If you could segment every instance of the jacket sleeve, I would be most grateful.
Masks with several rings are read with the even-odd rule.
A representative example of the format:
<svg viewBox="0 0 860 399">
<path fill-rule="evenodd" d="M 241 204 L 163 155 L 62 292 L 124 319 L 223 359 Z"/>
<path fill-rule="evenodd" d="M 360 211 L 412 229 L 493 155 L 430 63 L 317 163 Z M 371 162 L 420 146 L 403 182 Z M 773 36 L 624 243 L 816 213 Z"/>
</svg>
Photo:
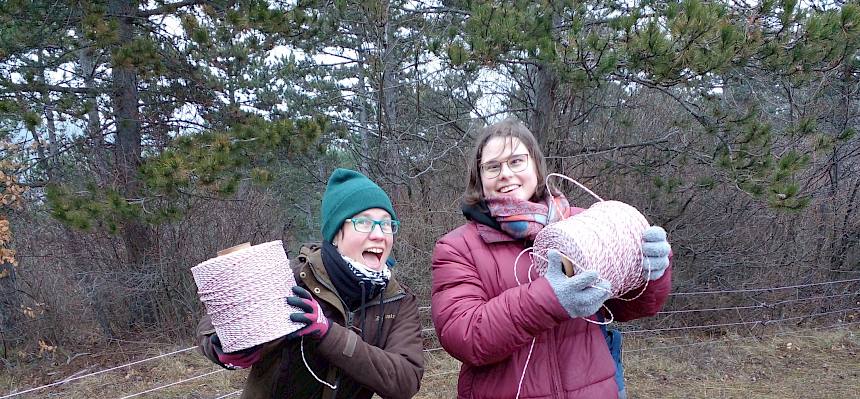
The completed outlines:
<svg viewBox="0 0 860 399">
<path fill-rule="evenodd" d="M 482 256 L 465 248 L 459 249 L 444 238 L 435 246 L 432 261 L 432 289 L 431 306 L 432 318 L 437 334 L 444 349 L 455 358 L 470 365 L 479 366 L 496 363 L 503 360 L 523 346 L 531 342 L 532 338 L 570 318 L 553 293 L 547 280 L 542 278 L 506 290 L 496 297 L 490 298 L 482 282 L 472 256 Z M 455 237 L 450 240 L 466 245 L 464 240 Z"/>
<path fill-rule="evenodd" d="M 337 323 L 331 323 L 329 331 L 319 344 L 318 353 L 343 370 L 350 378 L 367 387 L 383 398 L 410 398 L 418 392 L 424 369 L 423 347 L 416 299 L 414 295 L 408 294 L 401 302 L 400 308 L 395 318 L 389 322 L 394 323 L 383 348 L 366 343 L 358 334 Z"/>
<path fill-rule="evenodd" d="M 198 324 L 196 335 L 196 343 L 197 341 L 199 351 L 208 359 L 221 367 L 228 368 L 226 365 L 219 361 L 217 354 L 210 339 L 211 335 L 216 334 L 209 315 L 204 315 Z"/>
<path fill-rule="evenodd" d="M 662 309 L 666 302 L 671 291 L 672 275 L 672 266 L 670 262 L 670 265 L 659 279 L 650 282 L 642 287 L 634 289 L 621 297 L 609 300 L 605 304 L 612 314 L 613 321 L 623 322 L 645 317 L 651 317 L 655 315 Z M 605 314 L 607 320 L 611 315 Z"/>
</svg>

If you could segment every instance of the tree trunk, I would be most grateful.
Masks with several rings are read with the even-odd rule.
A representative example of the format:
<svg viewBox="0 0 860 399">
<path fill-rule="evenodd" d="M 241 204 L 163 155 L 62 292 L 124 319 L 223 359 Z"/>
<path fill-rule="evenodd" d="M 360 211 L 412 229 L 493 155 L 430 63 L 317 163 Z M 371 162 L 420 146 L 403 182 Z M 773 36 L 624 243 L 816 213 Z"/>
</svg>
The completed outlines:
<svg viewBox="0 0 860 399">
<path fill-rule="evenodd" d="M 532 110 L 531 123 L 531 129 L 542 149 L 547 149 L 547 144 L 557 137 L 558 115 L 556 106 L 558 98 L 559 79 L 556 72 L 552 67 L 545 65 L 540 65 L 537 71 L 536 80 L 534 86 L 534 98 L 535 103 Z"/>
<path fill-rule="evenodd" d="M 359 73 L 359 80 L 357 84 L 357 90 L 359 102 L 359 119 L 360 143 L 359 168 L 361 172 L 367 174 L 369 170 L 368 156 L 370 155 L 370 125 L 368 119 L 368 112 L 367 108 L 369 100 L 367 86 L 368 82 L 367 75 L 366 53 L 362 50 L 358 50 L 359 61 L 358 65 Z"/>
<path fill-rule="evenodd" d="M 114 59 L 112 67 L 113 91 L 112 96 L 113 110 L 116 127 L 116 137 L 114 150 L 116 175 L 121 195 L 130 200 L 140 200 L 142 193 L 142 183 L 139 178 L 138 171 L 141 161 L 141 140 L 142 136 L 139 109 L 138 76 L 134 65 Z M 147 264 L 151 262 L 150 255 L 154 254 L 154 242 L 152 230 L 138 219 L 126 218 L 122 223 L 122 235 L 126 249 L 128 266 L 135 270 L 145 270 Z M 119 40 L 117 46 L 125 45 L 132 42 L 135 37 L 133 19 L 137 10 L 137 3 L 121 0 L 110 0 L 109 5 L 109 12 L 117 26 Z M 154 310 L 150 296 L 144 293 L 136 298 L 129 298 L 132 323 L 143 322 L 146 326 L 154 322 Z"/>
<path fill-rule="evenodd" d="M 128 199 L 139 199 L 141 194 L 141 183 L 138 176 L 138 169 L 141 163 L 141 126 L 139 116 L 139 95 L 137 86 L 138 78 L 135 67 L 124 63 L 117 64 L 115 59 L 112 67 L 113 89 L 113 109 L 116 127 L 116 140 L 114 153 L 116 161 L 116 172 L 121 191 Z M 146 226 L 136 220 L 125 220 L 123 234 L 128 251 L 128 260 L 130 264 L 139 267 L 144 264 L 152 244 L 151 234 Z M 136 9 L 135 1 L 110 0 L 109 9 L 118 27 L 119 45 L 131 43 L 135 36 L 132 22 Z"/>
<path fill-rule="evenodd" d="M 45 106 L 44 113 L 48 137 L 48 159 L 46 163 L 46 174 L 49 180 L 52 180 L 55 167 L 58 161 L 59 147 L 58 138 L 56 132 L 56 128 L 53 109 L 49 106 Z"/>
<path fill-rule="evenodd" d="M 90 91 L 86 96 L 85 102 L 88 109 L 86 121 L 87 125 L 86 132 L 90 142 L 93 154 L 93 162 L 92 166 L 95 170 L 94 177 L 98 179 L 100 183 L 104 182 L 110 170 L 107 165 L 106 159 L 104 135 L 103 136 L 97 99 L 97 97 L 94 91 Z M 79 51 L 80 73 L 84 81 L 84 87 L 91 90 L 95 90 L 95 82 L 94 78 L 96 70 L 96 66 L 94 60 L 94 52 L 89 41 L 84 40 L 83 47 Z"/>
<path fill-rule="evenodd" d="M 18 314 L 20 307 L 20 298 L 15 286 L 15 270 L 12 264 L 4 262 L 0 264 L 0 276 L 5 276 L 0 278 L 0 342 L 0 358 L 4 359 L 8 358 L 8 348 L 15 344 L 11 341 L 18 335 L 16 329 L 13 328 L 15 321 L 15 315 Z"/>
</svg>

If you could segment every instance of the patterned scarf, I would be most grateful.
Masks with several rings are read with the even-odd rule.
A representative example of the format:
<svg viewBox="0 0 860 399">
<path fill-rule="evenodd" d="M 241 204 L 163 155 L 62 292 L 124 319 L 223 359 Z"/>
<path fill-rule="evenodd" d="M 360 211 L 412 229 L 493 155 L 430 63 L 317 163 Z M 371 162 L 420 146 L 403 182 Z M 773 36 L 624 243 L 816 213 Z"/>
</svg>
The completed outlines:
<svg viewBox="0 0 860 399">
<path fill-rule="evenodd" d="M 388 283 L 390 279 L 391 273 L 388 267 L 387 263 L 383 264 L 382 269 L 378 271 L 369 268 L 362 263 L 352 259 L 347 256 L 343 255 L 343 258 L 346 262 L 351 272 L 358 278 L 362 280 L 371 282 L 373 285 L 385 287 Z"/>
<path fill-rule="evenodd" d="M 516 239 L 526 239 L 533 241 L 540 230 L 545 226 L 550 223 L 567 218 L 570 214 L 570 206 L 567 200 L 562 194 L 556 197 L 550 196 L 546 203 L 539 203 L 507 197 L 488 198 L 485 201 L 491 215 L 500 226 L 501 230 Z"/>
<path fill-rule="evenodd" d="M 362 264 L 342 255 L 330 242 L 322 241 L 322 252 L 323 264 L 337 292 L 350 310 L 354 310 L 366 303 L 384 291 L 391 277 L 391 272 L 386 264 L 381 271 L 375 271 Z"/>
</svg>

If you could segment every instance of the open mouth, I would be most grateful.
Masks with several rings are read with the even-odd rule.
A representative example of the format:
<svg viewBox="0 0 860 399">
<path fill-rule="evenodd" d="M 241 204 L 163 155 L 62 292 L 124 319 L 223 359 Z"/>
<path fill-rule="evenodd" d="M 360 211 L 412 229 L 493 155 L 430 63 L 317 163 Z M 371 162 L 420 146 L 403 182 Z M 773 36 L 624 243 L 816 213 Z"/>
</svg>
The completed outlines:
<svg viewBox="0 0 860 399">
<path fill-rule="evenodd" d="M 382 258 L 384 250 L 380 248 L 368 248 L 362 252 L 363 263 L 367 266 L 374 269 L 380 269 L 382 262 Z"/>
<path fill-rule="evenodd" d="M 519 188 L 521 186 L 519 185 L 510 185 L 502 187 L 497 191 L 503 194 L 509 193 Z"/>
</svg>

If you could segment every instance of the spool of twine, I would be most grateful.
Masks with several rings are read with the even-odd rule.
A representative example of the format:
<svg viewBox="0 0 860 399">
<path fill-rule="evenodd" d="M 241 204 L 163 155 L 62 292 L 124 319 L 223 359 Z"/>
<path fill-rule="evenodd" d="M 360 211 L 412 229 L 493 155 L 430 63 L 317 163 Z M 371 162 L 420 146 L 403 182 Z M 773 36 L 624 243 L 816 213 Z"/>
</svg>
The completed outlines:
<svg viewBox="0 0 860 399">
<path fill-rule="evenodd" d="M 286 303 L 286 298 L 292 295 L 291 289 L 296 283 L 281 241 L 274 241 L 252 246 L 245 244 L 219 252 L 219 256 L 201 263 L 191 269 L 201 299 L 220 339 L 224 352 L 234 352 L 276 339 L 299 329 L 305 325 L 289 320 L 289 314 L 299 310 Z"/>
<path fill-rule="evenodd" d="M 612 297 L 619 297 L 643 285 L 647 281 L 643 275 L 642 261 L 643 255 L 641 250 L 643 233 L 649 224 L 645 217 L 634 207 L 618 201 L 605 201 L 583 186 L 569 177 L 557 174 L 552 174 L 548 176 L 556 176 L 571 180 L 599 200 L 585 211 L 566 219 L 549 224 L 537 234 L 534 244 L 534 267 L 540 275 L 544 274 L 547 266 L 546 253 L 549 249 L 555 249 L 561 253 L 572 270 L 566 271 L 569 275 L 586 270 L 595 270 L 600 277 L 609 281 L 612 287 Z"/>
</svg>

